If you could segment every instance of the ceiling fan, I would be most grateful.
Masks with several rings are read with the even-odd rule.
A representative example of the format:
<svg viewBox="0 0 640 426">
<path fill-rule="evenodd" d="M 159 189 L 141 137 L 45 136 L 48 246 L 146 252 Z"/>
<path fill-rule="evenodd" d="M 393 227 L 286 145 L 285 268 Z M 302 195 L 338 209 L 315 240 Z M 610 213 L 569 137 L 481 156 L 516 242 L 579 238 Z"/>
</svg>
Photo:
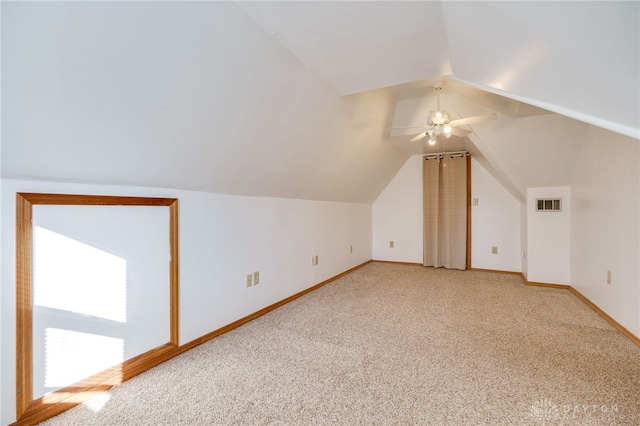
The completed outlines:
<svg viewBox="0 0 640 426">
<path fill-rule="evenodd" d="M 453 133 L 459 136 L 465 136 L 470 132 L 467 130 L 455 128 L 461 126 L 491 121 L 497 119 L 497 114 L 493 113 L 454 120 L 450 120 L 450 115 L 440 109 L 440 92 L 446 83 L 443 81 L 436 81 L 431 86 L 435 89 L 437 98 L 437 111 L 430 111 L 430 115 L 427 118 L 427 124 L 422 126 L 396 127 L 391 127 L 388 129 L 426 129 L 411 139 L 411 142 L 417 141 L 427 137 L 430 145 L 435 145 L 438 136 L 443 135 L 449 139 Z"/>
</svg>

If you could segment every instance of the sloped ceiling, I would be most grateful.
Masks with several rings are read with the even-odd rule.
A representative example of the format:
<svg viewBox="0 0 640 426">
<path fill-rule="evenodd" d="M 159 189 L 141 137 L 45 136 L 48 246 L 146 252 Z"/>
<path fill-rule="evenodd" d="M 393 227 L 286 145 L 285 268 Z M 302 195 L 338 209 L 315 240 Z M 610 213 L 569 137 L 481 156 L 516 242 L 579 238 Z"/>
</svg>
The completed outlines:
<svg viewBox="0 0 640 426">
<path fill-rule="evenodd" d="M 2 2 L 2 42 L 2 173 L 4 177 L 163 187 L 243 195 L 342 201 L 372 202 L 405 161 L 408 155 L 382 139 L 387 119 L 393 112 L 393 103 L 385 92 L 370 92 L 344 97 L 338 95 L 232 3 L 222 2 Z"/>
<path fill-rule="evenodd" d="M 421 143 L 412 143 L 399 132 L 391 131 L 392 143 L 411 154 L 425 153 L 440 149 L 451 150 L 465 149 L 473 152 L 485 167 L 517 198 L 522 201 L 527 187 L 568 185 L 588 126 L 595 125 L 636 139 L 640 138 L 640 10 L 638 2 L 399 2 L 376 4 L 365 2 L 330 2 L 313 4 L 282 2 L 238 2 L 239 7 L 341 95 L 389 86 L 396 102 L 393 126 L 422 126 L 430 110 L 436 110 L 431 82 L 445 79 L 450 96 L 444 109 L 460 118 L 494 111 L 500 115 L 497 122 L 475 125 L 468 138 L 450 140 L 431 148 Z M 413 83 L 407 78 L 413 71 L 423 76 Z"/>
<path fill-rule="evenodd" d="M 451 74 L 451 69 L 440 4 L 436 2 L 369 2 L 365 1 L 337 2 L 326 1 L 258 2 L 238 1 L 237 5 L 300 60 L 303 64 L 316 73 L 341 96 L 411 82 L 433 76 Z"/>
<path fill-rule="evenodd" d="M 411 136 L 389 132 L 391 125 L 421 125 L 435 102 L 430 84 L 436 80 L 447 80 L 442 104 L 456 118 L 497 111 L 498 121 L 472 126 L 467 138 L 447 140 L 446 150 L 469 149 L 514 196 L 522 200 L 526 187 L 568 185 L 588 125 L 640 139 L 640 7 L 639 2 L 237 2 L 2 2 L 2 176 L 7 177 L 169 187 L 236 194 L 372 203 L 410 154 L 426 152 L 422 145 L 407 143 Z"/>
<path fill-rule="evenodd" d="M 262 27 L 276 38 L 304 64 L 328 82 L 337 93 L 344 95 L 448 74 L 488 91 L 590 122 L 636 138 L 640 127 L 640 109 L 637 96 L 640 92 L 640 8 L 638 2 L 298 2 L 241 2 L 236 3 Z"/>
</svg>

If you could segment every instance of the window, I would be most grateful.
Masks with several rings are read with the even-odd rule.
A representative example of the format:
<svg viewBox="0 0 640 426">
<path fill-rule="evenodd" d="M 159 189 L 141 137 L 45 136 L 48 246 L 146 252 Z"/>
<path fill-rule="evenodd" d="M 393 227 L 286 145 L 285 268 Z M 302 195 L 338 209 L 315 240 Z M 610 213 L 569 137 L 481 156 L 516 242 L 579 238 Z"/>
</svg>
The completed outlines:
<svg viewBox="0 0 640 426">
<path fill-rule="evenodd" d="M 177 199 L 80 195 L 18 193 L 16 201 L 17 217 L 16 229 L 17 391 L 17 419 L 35 423 L 51 416 L 52 410 L 62 411 L 71 404 L 80 402 L 97 391 L 103 391 L 159 363 L 178 346 L 178 258 Z M 161 247 L 150 257 L 151 247 Z M 149 322 L 155 325 L 149 338 Z M 146 280 L 152 284 L 140 283 Z"/>
</svg>

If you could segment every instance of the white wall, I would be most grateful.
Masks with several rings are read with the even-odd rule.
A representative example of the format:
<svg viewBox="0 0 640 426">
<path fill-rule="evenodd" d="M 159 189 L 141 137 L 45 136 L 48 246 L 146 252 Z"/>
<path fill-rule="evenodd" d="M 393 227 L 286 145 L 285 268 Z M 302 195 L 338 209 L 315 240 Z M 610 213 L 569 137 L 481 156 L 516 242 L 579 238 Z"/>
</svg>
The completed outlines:
<svg viewBox="0 0 640 426">
<path fill-rule="evenodd" d="M 185 343 L 371 259 L 371 206 L 366 204 L 312 201 L 288 199 L 236 196 L 154 188 L 80 185 L 37 181 L 3 180 L 2 217 L 2 280 L 0 301 L 2 309 L 2 412 L 1 425 L 15 421 L 15 351 L 9 348 L 15 348 L 15 192 L 44 192 L 179 197 L 180 267 L 180 344 Z M 260 285 L 247 288 L 245 276 L 254 271 L 260 271 Z M 319 265 L 311 267 L 311 258 L 314 254 L 319 256 Z"/>
<path fill-rule="evenodd" d="M 521 204 L 490 175 L 477 161 L 472 158 L 472 199 L 478 199 L 478 205 L 471 208 L 472 220 L 472 268 L 520 272 L 521 268 L 520 253 L 521 242 L 520 223 L 521 217 L 520 213 Z M 493 246 L 498 247 L 498 253 L 493 255 L 491 250 Z"/>
<path fill-rule="evenodd" d="M 585 142 L 573 175 L 571 190 L 572 201 L 571 224 L 571 280 L 574 287 L 635 335 L 640 337 L 640 181 L 640 150 L 637 140 L 591 126 L 586 135 Z M 612 271 L 612 285 L 606 283 L 607 270 Z"/>
<path fill-rule="evenodd" d="M 527 268 L 527 281 L 556 284 L 570 284 L 570 213 L 571 209 L 570 188 L 566 186 L 561 187 L 527 188 L 527 257 L 528 261 Z M 536 198 L 562 198 L 562 212 L 536 212 Z"/>
<path fill-rule="evenodd" d="M 382 260 L 418 263 L 423 263 L 423 207 L 422 178 L 423 156 L 419 155 L 411 156 L 373 204 L 373 227 L 372 231 L 373 247 L 373 259 Z M 390 241 L 394 241 L 394 248 L 390 248 Z"/>
<path fill-rule="evenodd" d="M 373 259 L 382 260 L 422 263 L 423 255 L 422 194 L 422 155 L 415 155 L 409 159 L 373 204 Z M 520 203 L 512 196 L 476 161 L 472 158 L 472 196 L 479 198 L 479 205 L 472 208 L 472 267 L 520 272 Z M 491 245 L 499 248 L 497 255 L 491 255 Z M 389 241 L 394 241 L 396 248 L 389 248 Z"/>
</svg>

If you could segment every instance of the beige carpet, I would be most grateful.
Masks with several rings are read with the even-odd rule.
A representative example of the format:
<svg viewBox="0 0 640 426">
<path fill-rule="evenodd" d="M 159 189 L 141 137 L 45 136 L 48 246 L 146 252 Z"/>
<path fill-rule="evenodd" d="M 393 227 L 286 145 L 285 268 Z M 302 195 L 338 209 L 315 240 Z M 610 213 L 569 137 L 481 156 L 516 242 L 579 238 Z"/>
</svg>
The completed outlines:
<svg viewBox="0 0 640 426">
<path fill-rule="evenodd" d="M 242 327 L 198 347 L 44 423 L 48 425 L 312 425 L 422 424 L 427 425 L 640 425 L 640 348 L 620 333 L 569 291 L 525 286 L 517 276 L 470 271 L 452 271 L 395 264 L 371 263 Z"/>
</svg>

